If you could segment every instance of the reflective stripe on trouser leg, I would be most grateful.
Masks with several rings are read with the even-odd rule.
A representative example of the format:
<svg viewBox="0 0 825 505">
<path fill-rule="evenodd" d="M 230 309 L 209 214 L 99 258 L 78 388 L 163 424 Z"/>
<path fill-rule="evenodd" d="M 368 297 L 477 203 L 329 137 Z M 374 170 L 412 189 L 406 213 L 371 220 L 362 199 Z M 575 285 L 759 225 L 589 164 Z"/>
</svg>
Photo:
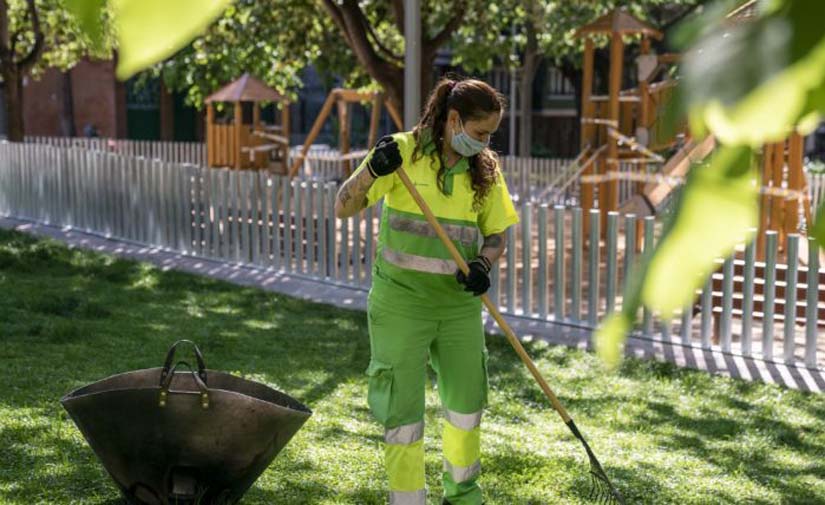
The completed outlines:
<svg viewBox="0 0 825 505">
<path fill-rule="evenodd" d="M 428 349 L 436 329 L 437 322 L 419 321 L 383 310 L 371 301 L 368 316 L 371 352 L 370 399 L 370 408 L 376 418 L 385 427 L 384 440 L 385 466 L 389 480 L 390 503 L 405 505 L 425 505 L 425 472 L 423 439 L 426 369 Z"/>
<path fill-rule="evenodd" d="M 421 490 L 408 492 L 395 491 L 391 491 L 389 505 L 422 505 L 426 503 L 426 491 L 422 488 Z"/>
<path fill-rule="evenodd" d="M 444 424 L 443 436 L 444 470 L 449 473 L 455 483 L 468 481 L 476 477 L 480 471 L 480 427 L 481 411 L 469 414 L 458 413 L 445 409 L 446 422 Z"/>
<path fill-rule="evenodd" d="M 483 330 L 480 313 L 460 319 L 440 321 L 437 336 L 431 348 L 432 365 L 438 376 L 438 389 L 447 419 L 444 423 L 443 436 L 444 463 L 445 469 L 442 476 L 445 497 L 451 505 L 481 505 L 483 501 L 482 490 L 478 482 L 480 475 L 480 427 L 481 413 L 487 401 L 487 380 Z"/>
<path fill-rule="evenodd" d="M 423 437 L 424 421 L 388 429 L 385 432 L 385 462 L 389 480 L 390 494 L 390 504 L 407 505 L 424 505 L 426 500 Z"/>
</svg>

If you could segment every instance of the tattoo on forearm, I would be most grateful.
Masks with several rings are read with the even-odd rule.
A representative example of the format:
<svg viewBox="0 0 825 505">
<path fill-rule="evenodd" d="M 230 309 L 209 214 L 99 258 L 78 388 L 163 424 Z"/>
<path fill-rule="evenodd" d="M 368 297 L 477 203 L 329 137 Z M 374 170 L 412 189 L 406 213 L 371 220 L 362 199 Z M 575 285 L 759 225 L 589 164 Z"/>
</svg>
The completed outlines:
<svg viewBox="0 0 825 505">
<path fill-rule="evenodd" d="M 480 254 L 489 259 L 491 263 L 495 263 L 503 253 L 506 245 L 503 234 L 496 234 L 494 235 L 486 236 L 483 243 Z"/>
<path fill-rule="evenodd" d="M 342 205 L 346 206 L 351 199 L 352 198 L 349 189 L 348 184 L 345 184 L 342 188 L 340 194 L 340 200 L 342 204 Z"/>
<path fill-rule="evenodd" d="M 367 206 L 368 201 L 366 195 L 372 185 L 374 180 L 365 169 L 355 177 L 348 180 L 343 184 L 338 194 L 338 200 L 341 207 L 345 210 L 346 214 L 353 214 L 361 210 Z"/>
<path fill-rule="evenodd" d="M 496 248 L 500 247 L 503 243 L 503 239 L 501 235 L 492 235 L 485 238 L 483 246 L 485 248 Z"/>
</svg>

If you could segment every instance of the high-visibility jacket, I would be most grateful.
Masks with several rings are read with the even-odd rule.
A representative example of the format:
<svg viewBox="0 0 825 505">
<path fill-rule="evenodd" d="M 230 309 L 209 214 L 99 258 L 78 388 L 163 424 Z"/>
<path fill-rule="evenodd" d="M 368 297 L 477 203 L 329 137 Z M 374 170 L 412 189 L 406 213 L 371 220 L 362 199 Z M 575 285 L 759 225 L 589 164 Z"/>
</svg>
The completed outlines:
<svg viewBox="0 0 825 505">
<path fill-rule="evenodd" d="M 456 264 L 395 172 L 394 174 L 377 178 L 367 195 L 367 207 L 384 198 L 371 290 L 369 296 L 370 303 L 391 311 L 408 314 L 419 314 L 427 318 L 445 318 L 466 316 L 480 311 L 480 299 L 468 292 L 455 280 Z M 400 148 L 403 168 L 466 261 L 478 255 L 484 237 L 503 232 L 519 219 L 501 172 L 497 168 L 497 181 L 487 194 L 479 211 L 473 209 L 474 192 L 471 185 L 468 158 L 462 158 L 446 173 L 444 194 L 437 185 L 438 162 L 435 146 L 426 133 L 421 136 L 424 145 L 420 159 L 412 160 L 415 140 L 411 131 L 392 135 Z M 371 155 L 371 151 L 352 176 L 364 170 Z"/>
</svg>

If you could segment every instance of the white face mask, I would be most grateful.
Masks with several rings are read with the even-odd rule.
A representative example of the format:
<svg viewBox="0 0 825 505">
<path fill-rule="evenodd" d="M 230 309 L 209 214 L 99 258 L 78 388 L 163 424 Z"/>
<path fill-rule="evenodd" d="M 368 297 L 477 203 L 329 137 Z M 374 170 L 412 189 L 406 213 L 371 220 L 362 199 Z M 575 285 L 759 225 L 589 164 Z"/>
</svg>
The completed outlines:
<svg viewBox="0 0 825 505">
<path fill-rule="evenodd" d="M 461 130 L 460 132 L 453 131 L 451 142 L 452 149 L 463 157 L 471 157 L 478 154 L 489 145 L 489 140 L 485 142 L 478 140 L 467 134 L 460 119 L 459 118 L 459 123 Z"/>
</svg>

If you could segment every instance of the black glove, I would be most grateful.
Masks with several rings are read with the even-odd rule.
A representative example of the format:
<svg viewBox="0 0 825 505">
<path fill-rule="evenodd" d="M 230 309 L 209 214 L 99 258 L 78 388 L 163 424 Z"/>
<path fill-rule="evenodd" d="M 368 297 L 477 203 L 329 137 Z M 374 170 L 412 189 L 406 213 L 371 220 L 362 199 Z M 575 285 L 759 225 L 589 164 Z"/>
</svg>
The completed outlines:
<svg viewBox="0 0 825 505">
<path fill-rule="evenodd" d="M 402 163 L 402 158 L 398 146 L 393 137 L 388 135 L 382 138 L 378 141 L 368 162 L 367 167 L 371 175 L 375 178 L 392 174 Z"/>
<path fill-rule="evenodd" d="M 479 296 L 485 293 L 490 287 L 491 283 L 489 273 L 492 265 L 485 256 L 479 256 L 468 262 L 469 272 L 466 276 L 460 269 L 456 273 L 456 278 L 459 283 L 465 286 L 465 291 L 472 292 L 474 296 Z"/>
</svg>

